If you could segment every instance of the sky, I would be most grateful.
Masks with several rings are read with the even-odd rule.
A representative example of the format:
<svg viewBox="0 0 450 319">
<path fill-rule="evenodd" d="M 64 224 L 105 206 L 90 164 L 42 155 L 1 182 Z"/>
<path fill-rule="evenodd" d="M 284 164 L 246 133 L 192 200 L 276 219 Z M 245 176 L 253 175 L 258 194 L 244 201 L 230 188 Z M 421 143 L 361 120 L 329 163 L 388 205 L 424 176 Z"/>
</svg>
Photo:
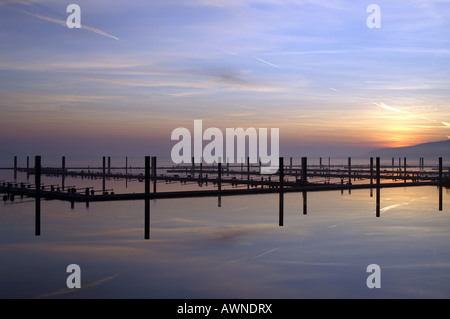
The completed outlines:
<svg viewBox="0 0 450 319">
<path fill-rule="evenodd" d="M 194 119 L 203 119 L 203 127 L 232 128 L 280 128 L 280 154 L 288 156 L 315 154 L 326 156 L 357 154 L 379 147 L 400 147 L 450 138 L 450 1 L 440 0 L 387 1 L 321 0 L 198 0 L 132 1 L 100 0 L 80 1 L 42 0 L 0 0 L 0 140 L 3 156 L 23 155 L 153 155 L 169 157 L 172 146 L 171 132 L 180 126 L 193 130 Z M 72 2 L 81 8 L 81 28 L 68 28 L 65 21 L 71 13 L 65 11 Z M 380 7 L 380 28 L 368 28 L 367 21 L 371 13 L 366 10 L 373 3 Z"/>
</svg>

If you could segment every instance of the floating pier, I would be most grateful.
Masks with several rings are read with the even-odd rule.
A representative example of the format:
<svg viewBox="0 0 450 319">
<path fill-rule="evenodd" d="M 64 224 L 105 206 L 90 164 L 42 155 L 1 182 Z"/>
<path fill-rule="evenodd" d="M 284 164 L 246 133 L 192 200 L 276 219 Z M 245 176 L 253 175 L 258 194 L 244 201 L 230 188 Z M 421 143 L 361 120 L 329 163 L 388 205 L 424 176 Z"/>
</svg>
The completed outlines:
<svg viewBox="0 0 450 319">
<path fill-rule="evenodd" d="M 62 156 L 61 167 L 43 167 L 40 156 L 35 156 L 34 167 L 30 167 L 28 156 L 26 167 L 19 167 L 16 155 L 11 169 L 14 169 L 14 181 L 0 181 L 0 193 L 5 201 L 14 201 L 15 196 L 36 198 L 35 235 L 39 237 L 41 220 L 40 209 L 41 199 L 68 201 L 73 208 L 75 202 L 85 202 L 87 207 L 90 202 L 145 200 L 144 217 L 145 239 L 150 239 L 150 200 L 157 199 L 200 197 L 218 197 L 218 206 L 221 206 L 221 196 L 228 196 L 279 193 L 279 226 L 284 226 L 284 193 L 302 192 L 303 204 L 303 214 L 307 215 L 307 193 L 322 191 L 365 189 L 376 190 L 376 216 L 380 217 L 380 189 L 388 187 L 439 186 L 439 210 L 442 211 L 442 187 L 450 187 L 450 169 L 444 168 L 442 158 L 438 158 L 438 166 L 425 167 L 423 158 L 419 158 L 419 165 L 415 167 L 408 167 L 406 158 L 396 167 L 392 157 L 392 166 L 381 166 L 379 157 L 370 159 L 368 165 L 352 165 L 352 158 L 348 158 L 347 165 L 331 165 L 329 158 L 327 166 L 322 164 L 322 158 L 318 165 L 309 165 L 306 157 L 301 157 L 301 165 L 294 165 L 291 157 L 288 165 L 284 165 L 284 158 L 280 156 L 278 171 L 271 175 L 261 174 L 261 163 L 251 163 L 247 157 L 245 172 L 243 163 L 231 165 L 227 162 L 224 170 L 222 164 L 204 166 L 202 162 L 196 165 L 193 160 L 189 165 L 182 166 L 158 167 L 156 157 L 145 156 L 144 167 L 132 168 L 138 171 L 143 169 L 143 173 L 133 174 L 128 166 L 128 156 L 124 167 L 111 167 L 111 157 L 102 157 L 102 167 L 79 167 L 70 169 L 66 167 L 66 158 Z M 139 193 L 115 193 L 113 189 L 106 189 L 106 179 L 131 181 L 136 180 L 144 182 L 144 191 Z M 190 183 L 213 185 L 213 189 L 157 191 L 157 181 L 173 182 Z M 64 181 L 67 177 L 87 179 L 102 179 L 102 188 L 66 186 Z M 27 182 L 16 182 L 18 172 L 26 172 L 27 176 L 34 175 L 34 185 Z M 41 181 L 41 176 L 61 178 L 61 184 L 44 185 Z"/>
</svg>

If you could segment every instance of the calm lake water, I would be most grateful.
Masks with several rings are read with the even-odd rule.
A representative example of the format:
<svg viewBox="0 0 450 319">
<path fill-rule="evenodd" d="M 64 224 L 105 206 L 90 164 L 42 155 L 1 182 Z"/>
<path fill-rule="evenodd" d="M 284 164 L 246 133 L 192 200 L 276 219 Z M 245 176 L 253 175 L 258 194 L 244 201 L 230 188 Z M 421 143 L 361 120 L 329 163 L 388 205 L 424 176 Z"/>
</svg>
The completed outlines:
<svg viewBox="0 0 450 319">
<path fill-rule="evenodd" d="M 377 218 L 375 196 L 370 197 L 370 190 L 312 192 L 307 195 L 308 214 L 303 214 L 302 193 L 290 193 L 284 195 L 284 226 L 278 226 L 278 194 L 223 197 L 219 208 L 217 198 L 163 199 L 151 200 L 151 240 L 144 240 L 144 201 L 134 201 L 91 203 L 88 208 L 82 203 L 76 203 L 74 208 L 67 202 L 41 200 L 41 236 L 34 236 L 34 200 L 25 198 L 0 203 L 0 298 L 306 298 L 450 298 L 450 196 L 448 190 L 443 190 L 443 210 L 439 212 L 437 187 L 381 188 L 381 216 Z M 66 268 L 70 263 L 81 266 L 81 289 L 68 289 Z M 381 269 L 381 289 L 368 289 L 366 267 L 377 263 Z M 109 180 L 107 186 L 117 190 L 142 191 L 144 183 Z M 66 180 L 66 185 L 76 184 L 101 187 L 101 180 Z M 12 180 L 12 171 L 2 171 L 0 179 Z M 161 182 L 161 189 L 172 187 Z M 51 183 L 50 178 L 43 178 L 43 183 Z M 21 173 L 17 180 L 26 179 Z"/>
</svg>

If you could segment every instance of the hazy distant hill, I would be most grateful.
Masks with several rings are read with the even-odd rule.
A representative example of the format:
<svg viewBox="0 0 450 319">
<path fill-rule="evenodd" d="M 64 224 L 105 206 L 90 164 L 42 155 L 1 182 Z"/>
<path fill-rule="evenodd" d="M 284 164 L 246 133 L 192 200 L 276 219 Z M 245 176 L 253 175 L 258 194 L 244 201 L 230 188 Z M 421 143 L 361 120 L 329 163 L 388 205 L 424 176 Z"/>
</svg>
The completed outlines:
<svg viewBox="0 0 450 319">
<path fill-rule="evenodd" d="M 446 141 L 433 142 L 425 143 L 407 147 L 391 148 L 384 148 L 371 151 L 367 155 L 371 157 L 376 157 L 378 156 L 382 158 L 396 157 L 418 158 L 422 157 L 427 158 L 450 157 L 450 140 L 444 140 Z"/>
</svg>

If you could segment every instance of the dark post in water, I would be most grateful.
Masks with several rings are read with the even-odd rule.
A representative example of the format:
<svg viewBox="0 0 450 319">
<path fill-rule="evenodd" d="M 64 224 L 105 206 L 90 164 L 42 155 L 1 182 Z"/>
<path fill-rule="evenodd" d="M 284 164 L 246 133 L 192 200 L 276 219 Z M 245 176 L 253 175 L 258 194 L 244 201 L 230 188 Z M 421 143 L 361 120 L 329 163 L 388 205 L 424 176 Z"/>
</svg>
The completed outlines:
<svg viewBox="0 0 450 319">
<path fill-rule="evenodd" d="M 280 156 L 279 161 L 279 176 L 280 180 L 279 207 L 279 226 L 283 226 L 284 222 L 284 194 L 283 190 L 284 186 L 284 158 Z"/>
<path fill-rule="evenodd" d="M 158 157 L 154 156 L 152 158 L 152 163 L 151 163 L 152 168 L 153 184 L 153 193 L 156 193 L 157 175 L 157 158 Z"/>
<path fill-rule="evenodd" d="M 35 160 L 35 186 L 36 190 L 35 209 L 35 236 L 40 236 L 40 204 L 41 182 L 41 157 L 36 155 Z"/>
<path fill-rule="evenodd" d="M 144 223 L 145 233 L 145 239 L 149 239 L 150 237 L 150 202 L 149 198 L 150 190 L 150 157 L 146 155 L 145 160 L 145 212 L 145 219 Z"/>
<path fill-rule="evenodd" d="M 307 157 L 302 157 L 302 184 L 307 184 Z"/>
<path fill-rule="evenodd" d="M 377 185 L 376 192 L 376 217 L 380 217 L 380 159 L 378 156 L 376 159 L 376 181 Z"/>
</svg>

